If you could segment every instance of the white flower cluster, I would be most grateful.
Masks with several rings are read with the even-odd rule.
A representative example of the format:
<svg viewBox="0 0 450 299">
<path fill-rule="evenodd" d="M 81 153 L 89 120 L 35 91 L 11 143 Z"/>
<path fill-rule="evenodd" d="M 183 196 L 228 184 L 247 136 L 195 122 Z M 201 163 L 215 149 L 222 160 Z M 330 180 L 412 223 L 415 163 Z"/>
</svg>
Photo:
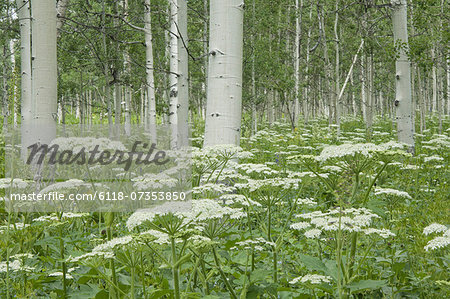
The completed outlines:
<svg viewBox="0 0 450 299">
<path fill-rule="evenodd" d="M 36 268 L 25 265 L 24 265 L 21 259 L 16 259 L 14 260 L 9 262 L 9 264 L 6 262 L 8 261 L 0 262 L 0 273 L 6 273 L 9 265 L 9 271 L 12 272 L 31 272 Z"/>
<path fill-rule="evenodd" d="M 98 151 L 110 150 L 114 150 L 127 151 L 126 147 L 122 143 L 118 141 L 114 141 L 107 138 L 82 137 L 60 137 L 53 140 L 49 146 L 55 145 L 55 144 L 59 146 L 59 151 L 69 150 L 75 153 L 79 152 L 84 147 L 86 152 L 96 149 L 95 148 L 98 144 Z"/>
<path fill-rule="evenodd" d="M 30 259 L 34 257 L 34 255 L 30 253 L 19 253 L 21 254 L 16 254 L 10 257 L 12 259 Z"/>
<path fill-rule="evenodd" d="M 27 187 L 28 186 L 28 182 L 18 178 L 13 179 L 9 178 L 0 178 L 0 189 L 8 188 L 12 187 L 13 188 L 23 189 Z"/>
<path fill-rule="evenodd" d="M 243 195 L 239 194 L 225 194 L 220 197 L 220 199 L 224 200 L 226 205 L 231 205 L 236 203 L 241 205 L 244 206 L 256 206 L 260 207 L 262 205 L 261 204 L 249 198 L 247 198 Z"/>
<path fill-rule="evenodd" d="M 235 187 L 239 189 L 248 189 L 251 193 L 261 188 L 267 188 L 265 187 L 288 189 L 294 188 L 294 189 L 298 188 L 299 184 L 301 181 L 300 179 L 286 178 L 272 178 L 268 179 L 257 180 L 249 179 L 247 183 L 241 183 L 235 184 Z"/>
<path fill-rule="evenodd" d="M 356 154 L 360 154 L 369 157 L 371 157 L 374 152 L 382 152 L 393 149 L 402 149 L 404 145 L 391 141 L 390 142 L 378 145 L 371 143 L 344 144 L 340 145 L 332 145 L 325 147 L 320 155 L 316 159 L 320 161 L 325 161 L 329 159 L 336 158 L 341 158 L 347 156 L 353 156 Z"/>
<path fill-rule="evenodd" d="M 221 194 L 234 192 L 235 188 L 232 186 L 228 186 L 224 184 L 220 184 L 209 183 L 196 187 L 193 188 L 193 194 L 203 195 L 206 193 L 217 193 Z"/>
<path fill-rule="evenodd" d="M 43 194 L 64 189 L 73 189 L 78 188 L 86 184 L 85 183 L 85 182 L 81 180 L 77 179 L 70 179 L 68 180 L 63 182 L 59 182 L 48 186 L 41 190 L 40 193 Z"/>
<path fill-rule="evenodd" d="M 432 139 L 428 141 L 424 141 L 421 143 L 426 144 L 430 144 L 446 148 L 450 147 L 450 138 L 444 135 L 441 135 L 436 138 Z"/>
<path fill-rule="evenodd" d="M 440 224 L 436 223 L 432 223 L 432 224 L 424 228 L 423 233 L 426 235 L 428 235 L 436 233 L 443 233 L 442 236 L 435 237 L 434 239 L 430 240 L 424 248 L 426 251 L 433 250 L 446 247 L 450 244 L 450 228 L 447 228 L 447 226 Z"/>
<path fill-rule="evenodd" d="M 114 252 L 113 252 L 116 247 L 122 247 L 127 245 L 134 241 L 132 236 L 125 236 L 121 237 L 115 238 L 103 244 L 98 245 L 90 252 L 73 258 L 69 258 L 68 261 L 76 263 L 77 262 L 90 259 L 91 258 L 96 258 L 100 257 L 105 259 L 109 259 L 114 257 Z"/>
<path fill-rule="evenodd" d="M 306 176 L 309 177 L 313 177 L 316 175 L 312 172 L 296 172 L 288 171 L 288 177 L 291 178 L 302 178 Z"/>
<path fill-rule="evenodd" d="M 69 262 L 77 263 L 78 262 L 91 259 L 92 258 L 97 258 L 110 259 L 114 258 L 114 254 L 113 252 L 93 251 L 76 257 L 70 257 L 66 260 Z"/>
<path fill-rule="evenodd" d="M 268 241 L 261 237 L 257 237 L 259 238 L 243 240 L 243 241 L 236 242 L 236 246 L 229 248 L 232 250 L 244 249 L 248 250 L 265 251 L 264 246 L 269 246 L 273 247 L 277 245 L 274 242 Z"/>
<path fill-rule="evenodd" d="M 438 233 L 447 231 L 447 226 L 441 224 L 435 223 L 433 223 L 424 228 L 423 233 L 423 234 L 428 235 L 432 234 L 433 233 Z"/>
<path fill-rule="evenodd" d="M 47 275 L 50 277 L 63 277 L 63 272 L 62 272 L 56 271 L 58 272 L 53 272 Z M 73 279 L 73 276 L 71 274 L 67 273 L 66 274 L 65 278 L 68 279 Z"/>
<path fill-rule="evenodd" d="M 328 165 L 321 168 L 323 169 L 323 170 L 331 172 L 338 173 L 342 171 L 342 168 L 338 166 L 332 165 Z"/>
<path fill-rule="evenodd" d="M 407 192 L 389 188 L 376 188 L 375 191 L 375 195 L 388 195 L 401 197 L 409 199 L 413 199 L 412 198 Z"/>
<path fill-rule="evenodd" d="M 95 252 L 99 251 L 106 252 L 112 251 L 115 247 L 119 246 L 123 246 L 128 244 L 132 242 L 133 240 L 132 236 L 124 236 L 122 237 L 118 237 L 110 240 L 103 244 L 98 245 L 91 251 Z"/>
<path fill-rule="evenodd" d="M 141 225 L 147 221 L 153 221 L 156 215 L 162 216 L 171 213 L 181 218 L 185 218 L 184 213 L 188 213 L 192 210 L 192 205 L 189 201 L 184 202 L 180 201 L 174 201 L 170 202 L 164 202 L 163 204 L 155 206 L 154 208 L 142 209 L 138 210 L 131 215 L 128 219 L 126 223 L 126 227 L 131 231 L 136 227 Z"/>
<path fill-rule="evenodd" d="M 341 213 L 340 222 L 341 230 L 351 232 L 362 232 L 368 235 L 371 234 L 376 234 L 383 238 L 387 238 L 396 235 L 386 229 L 380 229 L 368 228 L 371 224 L 373 219 L 379 218 L 379 216 L 364 208 L 351 208 L 346 210 L 332 209 L 327 212 L 315 211 L 314 212 L 297 215 L 297 217 L 310 220 L 310 222 L 300 222 L 291 224 L 290 228 L 297 230 L 304 230 L 313 226 L 313 228 L 306 231 L 305 236 L 312 239 L 319 238 L 323 231 L 335 231 L 339 230 L 339 213 Z"/>
<path fill-rule="evenodd" d="M 176 186 L 178 182 L 178 180 L 170 177 L 170 176 L 164 173 L 160 173 L 156 174 L 152 173 L 147 173 L 142 176 L 137 177 L 132 179 L 134 183 L 133 185 L 138 191 L 142 191 L 159 189 L 168 188 L 172 188 Z"/>
<path fill-rule="evenodd" d="M 210 219 L 218 219 L 222 218 L 226 216 L 232 219 L 239 219 L 247 215 L 239 208 L 232 208 L 225 206 L 220 205 L 217 201 L 209 199 L 201 199 L 197 200 L 192 200 L 192 211 L 189 211 L 190 215 L 186 215 L 193 220 L 198 221 L 202 221 Z"/>
<path fill-rule="evenodd" d="M 21 230 L 30 226 L 29 224 L 20 223 L 19 221 L 19 223 L 11 224 L 9 225 L 9 229 L 12 230 Z M 2 226 L 0 226 L 0 233 L 4 233 L 8 228 L 7 224 Z"/>
<path fill-rule="evenodd" d="M 151 229 L 144 232 L 140 233 L 140 236 L 148 237 L 152 239 L 150 240 L 154 243 L 161 245 L 166 244 L 170 244 L 170 242 L 169 235 L 165 233 L 155 230 Z"/>
<path fill-rule="evenodd" d="M 243 171 L 247 174 L 249 175 L 254 174 L 275 175 L 279 173 L 278 171 L 274 170 L 267 166 L 263 164 L 258 164 L 249 163 L 245 164 L 240 164 L 236 166 L 236 168 Z"/>
<path fill-rule="evenodd" d="M 424 157 L 424 162 L 430 162 L 434 161 L 437 162 L 444 161 L 444 158 L 441 157 L 437 155 L 432 155 L 434 156 L 428 156 Z"/>
<path fill-rule="evenodd" d="M 383 238 L 385 239 L 391 237 L 395 236 L 396 235 L 389 230 L 387 229 L 386 229 L 366 228 L 368 229 L 364 229 L 364 233 L 367 235 L 374 234 L 378 235 Z"/>
<path fill-rule="evenodd" d="M 304 283 L 317 284 L 326 283 L 330 283 L 332 278 L 329 276 L 320 275 L 316 274 L 306 274 L 308 275 L 298 277 L 289 282 L 291 284 Z"/>
</svg>

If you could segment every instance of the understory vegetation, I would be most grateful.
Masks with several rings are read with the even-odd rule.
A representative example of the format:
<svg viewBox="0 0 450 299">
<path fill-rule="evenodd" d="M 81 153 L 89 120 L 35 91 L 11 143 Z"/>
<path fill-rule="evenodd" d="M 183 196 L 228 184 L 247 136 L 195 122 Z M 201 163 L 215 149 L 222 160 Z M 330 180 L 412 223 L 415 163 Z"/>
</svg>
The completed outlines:
<svg viewBox="0 0 450 299">
<path fill-rule="evenodd" d="M 438 134 L 437 119 L 429 118 L 423 134 L 416 134 L 415 155 L 407 154 L 402 144 L 393 141 L 396 133 L 391 120 L 378 118 L 374 124 L 371 140 L 367 140 L 363 122 L 356 119 L 342 120 L 340 136 L 328 126 L 327 120 L 314 120 L 292 131 L 288 123 L 264 124 L 252 137 L 244 131 L 240 147 L 220 146 L 201 148 L 203 132 L 193 132 L 193 193 L 192 208 L 187 208 L 187 202 L 180 202 L 177 210 L 149 209 L 132 214 L 118 213 L 7 213 L 3 200 L 0 229 L 0 298 L 316 298 L 447 298 L 450 292 L 449 257 L 450 230 L 448 225 L 450 129 L 446 118 L 442 135 Z M 6 197 L 11 184 L 24 184 L 28 182 L 3 178 L 0 183 Z M 78 186 L 67 184 L 59 192 L 74 192 Z"/>
</svg>

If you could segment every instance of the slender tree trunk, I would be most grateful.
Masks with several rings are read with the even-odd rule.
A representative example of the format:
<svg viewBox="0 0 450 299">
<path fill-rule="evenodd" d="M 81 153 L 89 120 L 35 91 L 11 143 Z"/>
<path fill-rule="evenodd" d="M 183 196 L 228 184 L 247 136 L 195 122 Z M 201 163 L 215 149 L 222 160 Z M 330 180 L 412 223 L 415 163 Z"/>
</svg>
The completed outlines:
<svg viewBox="0 0 450 299">
<path fill-rule="evenodd" d="M 145 22 L 144 27 L 145 31 L 146 59 L 146 81 L 147 101 L 144 107 L 145 113 L 146 125 L 149 130 L 151 137 L 152 143 L 156 143 L 157 139 L 156 124 L 156 102 L 155 93 L 154 70 L 154 64 L 152 39 L 151 14 L 151 5 L 150 0 L 145 0 Z M 142 92 L 145 95 L 144 89 Z"/>
<path fill-rule="evenodd" d="M 170 144 L 172 149 L 176 149 L 178 146 L 178 118 L 177 114 L 178 98 L 178 89 L 179 85 L 178 78 L 179 71 L 178 56 L 178 28 L 177 24 L 178 12 L 178 0 L 170 0 L 170 14 L 171 18 L 170 25 L 171 23 L 170 29 L 171 33 L 170 38 L 170 73 L 169 77 L 170 87 L 169 114 L 169 121 L 171 132 Z"/>
<path fill-rule="evenodd" d="M 411 152 L 414 152 L 414 126 L 412 122 L 411 84 L 410 73 L 410 63 L 407 55 L 408 43 L 407 20 L 407 7 L 406 0 L 391 0 L 394 10 L 393 16 L 394 38 L 396 45 L 400 44 L 399 51 L 398 49 L 399 55 L 396 61 L 396 97 L 395 101 L 397 122 L 398 140 L 408 145 Z"/>
<path fill-rule="evenodd" d="M 323 87 L 325 88 L 324 93 L 326 94 L 328 109 L 328 113 L 329 125 L 333 124 L 333 115 L 335 99 L 334 98 L 334 92 L 330 92 L 330 84 L 329 80 L 331 80 L 331 66 L 328 54 L 328 50 L 326 38 L 325 28 L 324 11 L 322 5 L 318 11 L 319 25 L 319 29 L 323 46 L 323 52 L 325 64 L 325 72 L 326 76 Z"/>
<path fill-rule="evenodd" d="M 2 101 L 2 106 L 3 128 L 3 132 L 6 132 L 8 124 L 9 109 L 8 92 L 8 76 L 7 71 L 8 73 L 8 68 L 6 58 L 3 62 L 2 75 L 2 88 L 3 92 Z M 8 51 L 7 46 L 5 43 L 3 46 L 3 57 L 7 57 L 8 55 Z"/>
<path fill-rule="evenodd" d="M 364 123 L 367 119 L 367 91 L 367 74 L 366 55 L 364 51 L 361 57 L 361 108 Z"/>
<path fill-rule="evenodd" d="M 427 129 L 426 128 L 426 107 L 425 103 L 423 90 L 421 78 L 420 68 L 417 68 L 417 72 L 418 92 L 419 101 L 420 117 L 420 133 L 423 134 L 423 130 Z"/>
<path fill-rule="evenodd" d="M 31 96 L 32 94 L 31 71 L 31 30 L 30 7 L 28 0 L 15 0 L 18 8 L 18 15 L 20 28 L 21 70 L 21 145 L 22 143 L 21 153 L 22 159 L 26 159 L 27 147 L 31 145 L 29 136 L 32 122 L 32 100 Z"/>
<path fill-rule="evenodd" d="M 56 6 L 54 1 L 50 0 L 34 0 L 31 8 L 32 20 L 31 24 L 32 28 L 32 53 L 33 57 L 32 72 L 32 100 L 33 122 L 34 134 L 28 137 L 35 139 L 34 142 L 40 142 L 44 144 L 48 144 L 55 138 L 56 134 L 57 98 L 57 53 L 56 10 Z"/>
<path fill-rule="evenodd" d="M 57 37 L 59 37 L 63 26 L 65 21 L 65 17 L 68 5 L 69 5 L 70 0 L 58 0 L 57 3 L 57 9 L 56 7 L 57 13 L 57 21 L 56 25 L 57 31 Z"/>
<path fill-rule="evenodd" d="M 432 68 L 432 92 L 431 111 L 432 113 L 436 113 L 438 109 L 438 101 L 437 96 L 438 98 L 437 83 L 437 66 L 436 68 L 437 63 L 435 46 L 434 44 L 431 50 L 431 55 L 433 63 Z"/>
<path fill-rule="evenodd" d="M 126 82 L 124 85 L 124 96 L 125 104 L 124 115 L 125 123 L 124 128 L 126 136 L 131 136 L 131 110 L 132 92 L 131 87 Z M 127 48 L 125 48 L 123 56 L 124 60 L 124 70 L 129 76 L 131 73 L 131 63 L 129 54 Z M 123 11 L 124 19 L 128 21 L 128 0 L 123 0 Z"/>
<path fill-rule="evenodd" d="M 227 1 L 219 0 L 211 0 L 210 5 L 210 31 L 208 85 L 207 96 L 207 108 L 205 130 L 205 145 L 208 146 L 219 144 L 230 144 L 239 145 L 240 140 L 240 136 L 242 105 L 242 68 L 243 46 L 243 4 L 242 0 L 231 0 Z"/>
<path fill-rule="evenodd" d="M 189 86 L 188 57 L 187 47 L 188 45 L 187 16 L 187 0 L 178 0 L 177 28 L 178 30 L 178 57 L 179 61 L 178 78 L 178 92 L 177 115 L 178 131 L 177 146 L 181 148 L 189 146 L 189 128 L 188 124 L 189 110 Z"/>
<path fill-rule="evenodd" d="M 309 117 L 308 108 L 309 110 L 308 104 L 310 93 L 309 71 L 310 55 L 311 30 L 312 30 L 311 26 L 308 26 L 307 41 L 306 52 L 306 56 L 305 77 L 305 86 L 304 90 L 303 107 L 304 121 L 306 125 L 308 122 L 308 115 Z M 311 5 L 309 13 L 309 22 L 311 25 L 312 17 L 313 6 Z"/>
<path fill-rule="evenodd" d="M 447 110 L 446 114 L 449 115 L 450 115 L 450 53 L 447 53 L 446 66 L 446 72 L 447 90 Z"/>
<path fill-rule="evenodd" d="M 366 93 L 367 99 L 366 103 L 367 103 L 366 111 L 367 113 L 366 120 L 367 136 L 371 141 L 372 135 L 373 118 L 374 110 L 374 78 L 373 55 L 373 51 L 374 50 L 370 49 L 370 53 L 368 54 L 367 61 L 367 69 L 368 73 L 367 78 L 368 83 L 367 86 L 367 91 L 369 92 Z"/>
<path fill-rule="evenodd" d="M 113 131 L 112 108 L 112 103 L 110 87 L 109 78 L 109 70 L 108 61 L 103 61 L 103 72 L 105 83 L 105 100 L 107 104 L 108 121 L 109 137 L 112 138 L 114 130 Z M 102 42 L 103 52 L 105 56 L 105 60 L 108 56 L 108 49 L 106 39 L 106 15 L 105 0 L 102 0 Z"/>
<path fill-rule="evenodd" d="M 256 134 L 258 130 L 257 106 L 256 83 L 255 71 L 256 57 L 255 50 L 252 54 L 251 75 L 251 87 L 252 117 L 252 135 Z M 256 13 L 256 0 L 252 0 L 252 21 L 255 25 L 256 19 L 255 15 Z M 254 48 L 255 46 L 255 31 L 251 36 L 251 47 Z"/>
<path fill-rule="evenodd" d="M 17 95 L 18 93 L 16 81 L 17 76 L 16 75 L 16 70 L 15 49 L 15 42 L 12 38 L 9 43 L 10 51 L 11 75 L 12 87 L 12 93 L 11 97 L 13 106 L 13 124 L 14 128 L 16 128 L 18 123 L 17 120 L 18 116 L 17 101 Z"/>
<path fill-rule="evenodd" d="M 301 37 L 302 13 L 303 9 L 303 0 L 296 0 L 296 24 L 295 47 L 294 60 L 295 68 L 295 75 L 294 73 L 295 81 L 295 94 L 294 111 L 294 115 L 293 119 L 294 123 L 294 127 L 298 127 L 298 121 L 300 110 L 299 102 L 300 92 L 300 55 L 301 47 L 300 43 Z"/>
<path fill-rule="evenodd" d="M 335 101 L 334 106 L 335 104 L 335 120 L 337 127 L 337 136 L 341 135 L 340 134 L 340 126 L 341 104 L 341 100 L 339 96 L 340 94 L 340 51 L 339 44 L 340 42 L 338 30 L 339 14 L 339 0 L 336 0 L 335 5 L 335 11 L 336 9 L 335 16 L 334 30 L 335 38 L 335 95 L 334 97 Z"/>
</svg>

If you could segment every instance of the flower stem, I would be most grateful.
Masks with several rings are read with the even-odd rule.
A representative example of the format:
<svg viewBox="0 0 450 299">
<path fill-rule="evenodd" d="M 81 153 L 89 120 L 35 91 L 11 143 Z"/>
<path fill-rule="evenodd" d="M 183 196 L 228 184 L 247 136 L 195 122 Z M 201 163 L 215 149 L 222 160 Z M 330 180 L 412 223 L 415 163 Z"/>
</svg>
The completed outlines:
<svg viewBox="0 0 450 299">
<path fill-rule="evenodd" d="M 175 239 L 172 235 L 170 238 L 171 242 L 172 258 L 172 267 L 174 286 L 174 298 L 176 299 L 180 299 L 179 277 L 179 273 L 178 262 L 176 252 Z"/>
<path fill-rule="evenodd" d="M 217 255 L 216 249 L 213 247 L 212 249 L 215 262 L 216 265 L 223 280 L 230 294 L 233 299 L 237 299 L 237 297 L 234 291 L 224 273 L 221 267 L 220 262 Z"/>
</svg>

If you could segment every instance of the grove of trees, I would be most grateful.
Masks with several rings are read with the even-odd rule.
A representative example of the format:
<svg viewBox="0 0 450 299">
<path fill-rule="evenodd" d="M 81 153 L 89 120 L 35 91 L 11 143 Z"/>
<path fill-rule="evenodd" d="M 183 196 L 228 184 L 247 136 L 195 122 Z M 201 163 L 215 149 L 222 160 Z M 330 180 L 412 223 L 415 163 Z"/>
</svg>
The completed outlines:
<svg viewBox="0 0 450 299">
<path fill-rule="evenodd" d="M 417 119 L 420 133 L 426 128 L 425 116 L 432 115 L 438 116 L 441 132 L 443 117 L 449 113 L 449 95 L 448 2 L 441 0 L 387 1 L 307 1 L 216 1 L 80 1 L 72 0 L 46 1 L 2 1 L 1 8 L 2 86 L 1 91 L 3 124 L 24 124 L 33 119 L 39 122 L 78 123 L 84 124 L 109 123 L 111 127 L 123 123 L 124 131 L 132 124 L 146 124 L 149 129 L 156 123 L 170 123 L 174 146 L 187 145 L 187 123 L 206 122 L 205 144 L 225 143 L 239 144 L 239 135 L 256 133 L 260 122 L 272 122 L 283 119 L 289 121 L 293 129 L 317 117 L 327 117 L 330 125 L 339 128 L 341 119 L 350 116 L 363 117 L 369 138 L 374 117 L 378 115 L 398 120 L 399 139 L 412 145 L 414 127 L 412 123 Z"/>
</svg>

